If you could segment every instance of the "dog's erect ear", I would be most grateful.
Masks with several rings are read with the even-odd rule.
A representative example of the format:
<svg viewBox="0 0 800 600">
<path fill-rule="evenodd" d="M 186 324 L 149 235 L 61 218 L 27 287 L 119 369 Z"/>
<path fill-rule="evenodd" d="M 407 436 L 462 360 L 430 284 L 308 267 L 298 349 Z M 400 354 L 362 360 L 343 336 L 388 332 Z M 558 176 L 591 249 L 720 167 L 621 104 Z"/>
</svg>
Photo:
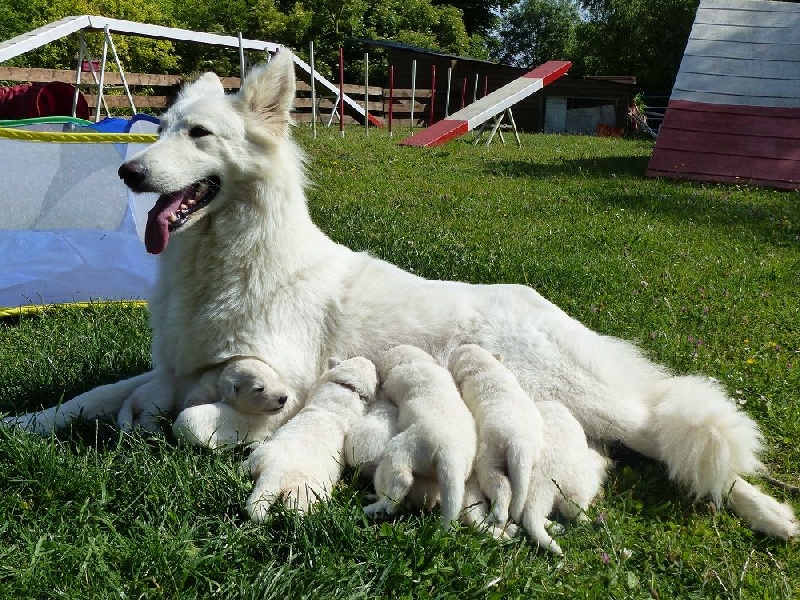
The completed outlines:
<svg viewBox="0 0 800 600">
<path fill-rule="evenodd" d="M 247 75 L 238 94 L 247 108 L 254 113 L 270 119 L 279 118 L 288 122 L 289 113 L 292 108 L 296 89 L 293 54 L 287 49 L 283 48 L 275 54 L 269 63 L 259 65 Z"/>
<path fill-rule="evenodd" d="M 337 367 L 341 362 L 338 358 L 332 357 L 331 356 L 328 360 L 328 368 L 331 369 Z"/>
<path fill-rule="evenodd" d="M 218 76 L 211 72 L 206 72 L 195 81 L 184 86 L 178 95 L 178 100 L 183 100 L 206 95 L 224 95 L 224 90 L 221 82 Z"/>
</svg>

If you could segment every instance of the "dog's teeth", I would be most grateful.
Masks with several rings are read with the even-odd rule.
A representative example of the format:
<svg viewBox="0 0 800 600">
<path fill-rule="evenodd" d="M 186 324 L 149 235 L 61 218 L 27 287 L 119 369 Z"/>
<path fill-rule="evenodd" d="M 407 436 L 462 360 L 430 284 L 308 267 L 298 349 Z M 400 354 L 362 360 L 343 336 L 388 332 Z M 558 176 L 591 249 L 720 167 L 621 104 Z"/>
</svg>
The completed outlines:
<svg viewBox="0 0 800 600">
<path fill-rule="evenodd" d="M 196 200 L 193 198 L 189 198 L 186 203 L 188 206 L 192 206 L 196 204 Z"/>
<path fill-rule="evenodd" d="M 171 223 L 173 223 L 177 221 L 178 219 L 177 215 L 175 213 L 171 213 L 168 217 L 168 221 Z"/>
<path fill-rule="evenodd" d="M 187 210 L 188 208 L 187 203 L 182 203 L 179 208 L 181 210 Z"/>
</svg>

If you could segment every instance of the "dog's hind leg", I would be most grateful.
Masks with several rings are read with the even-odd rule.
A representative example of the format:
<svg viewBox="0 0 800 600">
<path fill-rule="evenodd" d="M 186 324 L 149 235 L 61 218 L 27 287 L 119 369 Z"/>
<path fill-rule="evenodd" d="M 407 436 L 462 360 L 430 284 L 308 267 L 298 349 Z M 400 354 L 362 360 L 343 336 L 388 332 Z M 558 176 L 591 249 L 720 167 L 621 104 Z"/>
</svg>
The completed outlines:
<svg viewBox="0 0 800 600">
<path fill-rule="evenodd" d="M 728 497 L 728 504 L 735 514 L 750 524 L 753 529 L 774 537 L 785 540 L 800 535 L 800 526 L 791 507 L 787 504 L 782 504 L 762 491 L 757 487 L 737 477 L 733 484 Z"/>
<path fill-rule="evenodd" d="M 377 467 L 375 478 L 375 488 L 378 498 L 376 502 L 364 507 L 364 512 L 368 515 L 384 514 L 391 515 L 395 513 L 398 507 L 409 493 L 413 485 L 414 479 L 409 455 L 401 449 L 394 449 L 390 448 Z M 403 434 L 403 432 L 393 439 L 398 440 Z"/>
<path fill-rule="evenodd" d="M 538 545 L 558 555 L 562 555 L 563 551 L 547 530 L 552 523 L 546 518 L 553 506 L 553 498 L 551 485 L 533 480 L 531 485 L 530 494 L 528 498 L 522 515 L 521 524 L 523 528 Z"/>
<path fill-rule="evenodd" d="M 75 419 L 90 419 L 109 416 L 116 417 L 126 399 L 133 391 L 157 377 L 158 371 L 151 371 L 114 383 L 96 387 L 64 403 L 44 410 L 17 416 L 7 417 L 2 420 L 4 426 L 14 426 L 43 435 L 48 435 L 55 430 L 62 429 Z"/>
</svg>

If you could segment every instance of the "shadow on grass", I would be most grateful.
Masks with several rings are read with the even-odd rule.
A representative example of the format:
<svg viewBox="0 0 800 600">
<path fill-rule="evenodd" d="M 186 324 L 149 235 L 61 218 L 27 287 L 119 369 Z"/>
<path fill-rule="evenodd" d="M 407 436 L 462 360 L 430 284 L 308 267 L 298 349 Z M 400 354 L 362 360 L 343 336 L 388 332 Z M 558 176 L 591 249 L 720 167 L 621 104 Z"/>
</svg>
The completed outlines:
<svg viewBox="0 0 800 600">
<path fill-rule="evenodd" d="M 745 186 L 643 178 L 649 157 L 606 157 L 602 158 L 560 160 L 554 163 L 536 163 L 532 161 L 494 161 L 487 163 L 486 170 L 491 175 L 515 178 L 542 179 L 546 178 L 561 179 L 568 178 L 580 185 L 582 177 L 586 179 L 586 197 L 596 204 L 659 214 L 679 222 L 693 222 L 710 225 L 726 231 L 726 234 L 754 236 L 778 246 L 791 246 L 800 244 L 800 232 L 797 225 L 800 220 L 800 194 L 787 191 L 778 192 L 752 187 L 752 194 L 747 193 L 750 188 Z M 626 181 L 625 177 L 632 177 L 641 181 Z"/>
</svg>

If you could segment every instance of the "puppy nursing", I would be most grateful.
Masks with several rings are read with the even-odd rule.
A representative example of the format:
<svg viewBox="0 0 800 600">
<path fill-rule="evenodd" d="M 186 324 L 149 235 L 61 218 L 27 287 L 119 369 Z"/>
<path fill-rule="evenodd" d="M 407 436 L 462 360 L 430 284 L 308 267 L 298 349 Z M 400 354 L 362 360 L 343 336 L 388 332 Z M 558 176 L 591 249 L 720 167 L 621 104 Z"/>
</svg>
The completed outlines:
<svg viewBox="0 0 800 600">
<path fill-rule="evenodd" d="M 374 402 L 377 386 L 376 365 L 362 356 L 342 361 L 330 359 L 329 368 L 311 390 L 304 408 L 250 455 L 243 465 L 256 482 L 247 503 L 249 516 L 256 522 L 264 521 L 270 506 L 281 498 L 285 505 L 306 513 L 316 502 L 329 498 L 334 484 L 339 480 L 344 466 L 345 435 L 356 419 L 364 414 L 367 404 Z"/>
<path fill-rule="evenodd" d="M 367 514 L 385 513 L 393 514 L 412 489 L 416 477 L 426 477 L 438 481 L 443 525 L 448 528 L 458 517 L 463 505 L 466 482 L 471 472 L 476 450 L 477 441 L 473 419 L 463 402 L 448 371 L 437 363 L 429 354 L 414 346 L 402 345 L 389 350 L 380 362 L 379 371 L 383 390 L 398 409 L 398 434 L 391 439 L 375 473 L 375 485 L 378 501 L 364 508 Z"/>
</svg>

